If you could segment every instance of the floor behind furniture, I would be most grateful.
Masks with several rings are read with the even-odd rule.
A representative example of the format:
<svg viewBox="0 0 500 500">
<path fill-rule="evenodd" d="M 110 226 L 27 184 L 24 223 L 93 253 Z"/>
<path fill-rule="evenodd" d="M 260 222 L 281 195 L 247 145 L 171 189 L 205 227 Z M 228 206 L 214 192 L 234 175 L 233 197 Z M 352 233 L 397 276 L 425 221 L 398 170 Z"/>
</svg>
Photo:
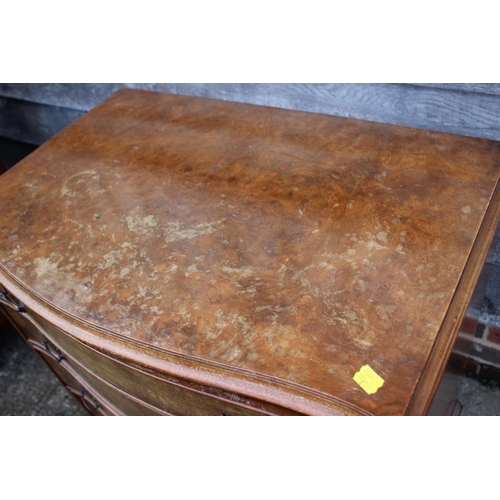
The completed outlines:
<svg viewBox="0 0 500 500">
<path fill-rule="evenodd" d="M 13 415 L 77 416 L 86 414 L 49 369 L 31 350 L 25 342 L 9 324 L 6 322 L 0 326 L 0 416 Z"/>
</svg>

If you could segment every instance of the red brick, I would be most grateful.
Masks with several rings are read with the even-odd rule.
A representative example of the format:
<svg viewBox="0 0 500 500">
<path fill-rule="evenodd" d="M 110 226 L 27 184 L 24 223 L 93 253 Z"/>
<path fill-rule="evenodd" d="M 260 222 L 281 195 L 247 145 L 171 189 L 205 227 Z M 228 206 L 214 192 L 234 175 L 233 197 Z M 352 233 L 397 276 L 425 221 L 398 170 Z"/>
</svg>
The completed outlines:
<svg viewBox="0 0 500 500">
<path fill-rule="evenodd" d="M 494 342 L 495 343 L 500 344 L 500 328 L 499 328 L 495 326 L 490 326 L 487 338 L 490 342 Z"/>
<path fill-rule="evenodd" d="M 453 349 L 453 352 L 458 352 L 465 355 L 469 354 L 471 350 L 472 345 L 474 341 L 473 337 L 469 335 L 465 336 L 461 335 L 456 339 Z"/>
<path fill-rule="evenodd" d="M 485 345 L 474 344 L 469 355 L 479 358 L 481 363 L 488 365 L 493 365 L 500 368 L 500 346 L 495 345 L 483 346 Z"/>
<path fill-rule="evenodd" d="M 481 365 L 472 359 L 457 353 L 452 353 L 449 362 L 451 366 L 465 373 L 473 375 L 478 375 L 481 370 Z"/>
<path fill-rule="evenodd" d="M 477 324 L 477 320 L 474 318 L 469 317 L 465 316 L 460 327 L 460 332 L 466 333 L 472 335 L 474 335 L 476 328 Z"/>
</svg>

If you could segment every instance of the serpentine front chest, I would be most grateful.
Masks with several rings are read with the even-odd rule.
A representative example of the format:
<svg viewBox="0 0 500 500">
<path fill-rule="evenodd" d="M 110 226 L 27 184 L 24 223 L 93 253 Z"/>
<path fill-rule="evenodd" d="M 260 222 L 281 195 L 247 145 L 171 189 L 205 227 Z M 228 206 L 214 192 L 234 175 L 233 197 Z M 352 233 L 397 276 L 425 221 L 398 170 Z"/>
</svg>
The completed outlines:
<svg viewBox="0 0 500 500">
<path fill-rule="evenodd" d="M 499 210 L 500 143 L 491 141 L 323 115 L 136 90 L 119 91 L 65 129 L 0 178 L 0 273 L 2 308 L 32 346 L 92 414 L 245 414 L 363 414 L 386 415 L 425 414 L 429 409 L 496 226 Z"/>
</svg>

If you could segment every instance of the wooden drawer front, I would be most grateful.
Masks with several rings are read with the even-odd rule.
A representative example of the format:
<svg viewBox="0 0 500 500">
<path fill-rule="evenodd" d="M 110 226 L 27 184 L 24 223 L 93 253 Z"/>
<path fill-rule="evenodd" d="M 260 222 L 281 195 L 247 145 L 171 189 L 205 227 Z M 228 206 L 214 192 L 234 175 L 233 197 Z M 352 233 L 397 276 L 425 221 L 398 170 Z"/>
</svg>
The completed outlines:
<svg viewBox="0 0 500 500">
<path fill-rule="evenodd" d="M 35 350 L 42 353 L 44 360 L 50 358 L 51 368 L 54 364 L 67 372 L 71 373 L 84 383 L 89 387 L 99 400 L 104 402 L 106 406 L 114 408 L 113 413 L 135 416 L 156 416 L 164 414 L 151 407 L 146 406 L 128 396 L 87 371 L 58 348 L 50 341 L 46 339 L 43 344 L 30 341 L 30 343 Z"/>
<path fill-rule="evenodd" d="M 43 333 L 29 320 L 30 316 L 26 313 L 21 313 L 15 311 L 9 307 L 1 305 L 2 310 L 12 324 L 25 340 L 33 340 L 42 343 L 44 338 Z"/>
<path fill-rule="evenodd" d="M 23 313 L 15 311 L 9 307 L 2 306 L 2 309 L 11 322 L 32 348 L 37 352 L 80 403 L 92 414 L 160 415 L 163 413 L 132 400 L 79 366 L 60 345 L 56 345 L 46 328 L 50 325 L 45 321 L 43 326 L 37 324 L 44 320 L 30 313 Z M 99 399 L 99 410 L 91 411 L 93 407 L 91 402 L 92 398 L 91 393 Z M 65 339 L 65 334 L 58 332 L 58 338 Z M 51 331 L 57 330 L 50 327 Z M 85 383 L 85 389 L 81 383 Z"/>
<path fill-rule="evenodd" d="M 53 344 L 94 374 L 126 393 L 168 414 L 177 415 L 240 415 L 252 416 L 269 414 L 269 413 L 214 397 L 150 375 L 130 367 L 99 352 L 71 338 L 41 318 L 37 315 L 32 315 L 42 327 L 45 334 Z M 40 340 L 40 332 L 35 334 Z"/>
<path fill-rule="evenodd" d="M 112 415 L 117 413 L 86 383 L 79 379 L 79 377 L 69 369 L 56 361 L 40 348 L 36 347 L 32 345 L 36 352 L 62 382 L 66 388 L 86 410 L 90 415 Z"/>
<path fill-rule="evenodd" d="M 39 351 L 54 359 L 62 355 L 67 360 L 76 360 L 87 369 L 85 377 L 89 377 L 88 371 L 124 392 L 139 400 L 159 410 L 158 414 L 187 415 L 243 415 L 248 416 L 272 414 L 264 411 L 237 404 L 190 389 L 177 384 L 160 379 L 130 367 L 74 340 L 33 312 L 19 313 L 7 307 L 3 308 L 11 321 L 26 340 L 33 346 L 38 346 Z M 117 407 L 121 409 L 126 402 L 124 401 Z M 138 408 L 134 408 L 133 414 L 138 414 Z M 47 348 L 51 354 L 46 353 Z"/>
</svg>

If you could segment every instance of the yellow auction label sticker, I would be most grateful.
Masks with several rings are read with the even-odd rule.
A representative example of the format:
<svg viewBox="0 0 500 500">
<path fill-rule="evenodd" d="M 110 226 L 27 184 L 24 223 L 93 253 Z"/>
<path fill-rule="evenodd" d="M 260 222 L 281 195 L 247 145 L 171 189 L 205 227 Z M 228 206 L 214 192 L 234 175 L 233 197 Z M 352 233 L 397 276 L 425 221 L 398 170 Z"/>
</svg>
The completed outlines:
<svg viewBox="0 0 500 500">
<path fill-rule="evenodd" d="M 368 394 L 372 394 L 376 393 L 379 388 L 381 388 L 384 383 L 384 380 L 368 365 L 363 365 L 360 369 L 353 377 L 354 381 Z"/>
</svg>

